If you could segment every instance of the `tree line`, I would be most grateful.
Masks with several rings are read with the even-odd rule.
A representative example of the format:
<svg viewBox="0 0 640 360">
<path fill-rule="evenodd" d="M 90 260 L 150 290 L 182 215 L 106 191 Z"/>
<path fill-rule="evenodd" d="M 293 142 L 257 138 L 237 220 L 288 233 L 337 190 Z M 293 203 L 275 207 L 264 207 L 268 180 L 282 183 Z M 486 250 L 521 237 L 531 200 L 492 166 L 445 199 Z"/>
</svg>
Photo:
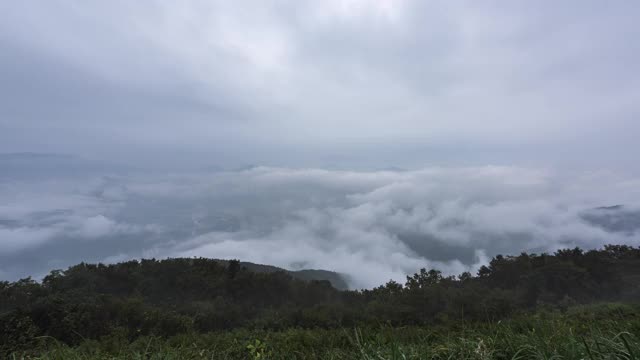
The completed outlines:
<svg viewBox="0 0 640 360">
<path fill-rule="evenodd" d="M 335 328 L 378 325 L 409 326 L 495 321 L 542 307 L 566 308 L 572 305 L 599 302 L 637 302 L 640 298 L 640 248 L 623 245 L 608 245 L 601 249 L 584 251 L 579 248 L 560 250 L 552 254 L 521 254 L 517 256 L 496 256 L 476 274 L 464 273 L 457 276 L 444 276 L 440 271 L 423 269 L 407 278 L 404 284 L 392 281 L 373 289 L 337 291 L 327 280 L 306 281 L 294 278 L 285 272 L 260 273 L 247 270 L 236 260 L 223 263 L 206 258 L 148 259 L 109 265 L 80 263 L 65 270 L 54 270 L 40 282 L 27 278 L 12 282 L 0 282 L 0 352 L 28 347 L 37 337 L 48 336 L 70 345 L 120 332 L 131 340 L 147 335 L 167 337 L 184 333 L 200 333 L 241 328 L 271 330 L 295 328 Z"/>
</svg>

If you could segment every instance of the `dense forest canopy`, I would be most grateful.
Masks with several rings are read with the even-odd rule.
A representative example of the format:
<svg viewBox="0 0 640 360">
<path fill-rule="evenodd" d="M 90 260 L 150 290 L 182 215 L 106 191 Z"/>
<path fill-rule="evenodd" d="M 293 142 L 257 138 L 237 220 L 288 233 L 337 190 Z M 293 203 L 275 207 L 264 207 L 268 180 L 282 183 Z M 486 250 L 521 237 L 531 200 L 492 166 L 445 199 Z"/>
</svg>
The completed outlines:
<svg viewBox="0 0 640 360">
<path fill-rule="evenodd" d="M 5 350 L 27 347 L 36 336 L 49 336 L 68 344 L 76 344 L 85 339 L 97 339 L 114 331 L 121 332 L 131 339 L 145 335 L 170 336 L 182 333 L 202 333 L 219 330 L 239 328 L 278 330 L 289 328 L 334 328 L 375 325 L 383 323 L 398 326 L 441 324 L 453 321 L 475 322 L 494 321 L 543 306 L 565 308 L 571 305 L 598 302 L 634 302 L 640 300 L 640 249 L 623 245 L 610 245 L 598 250 L 565 249 L 552 254 L 521 254 L 517 256 L 497 256 L 475 274 L 465 273 L 456 276 L 444 276 L 437 270 L 422 269 L 403 284 L 392 281 L 373 289 L 354 291 L 338 291 L 327 281 L 297 279 L 284 271 L 270 272 L 250 271 L 237 260 L 222 263 L 215 260 L 200 258 L 131 261 L 110 265 L 81 263 L 64 271 L 54 270 L 39 283 L 29 278 L 13 282 L 0 282 L 0 343 Z"/>
</svg>

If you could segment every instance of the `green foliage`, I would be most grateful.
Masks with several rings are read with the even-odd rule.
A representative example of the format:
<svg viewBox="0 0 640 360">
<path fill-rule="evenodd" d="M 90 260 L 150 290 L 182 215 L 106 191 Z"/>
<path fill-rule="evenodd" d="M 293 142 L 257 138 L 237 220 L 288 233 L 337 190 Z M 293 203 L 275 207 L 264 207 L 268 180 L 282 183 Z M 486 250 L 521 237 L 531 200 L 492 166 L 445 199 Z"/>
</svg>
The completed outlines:
<svg viewBox="0 0 640 360">
<path fill-rule="evenodd" d="M 368 359 L 385 360 L 408 359 L 589 359 L 635 359 L 640 353 L 640 339 L 633 333 L 640 323 L 637 307 L 613 304 L 572 308 L 573 314 L 541 311 L 494 323 L 477 323 L 466 326 L 452 324 L 424 327 L 397 327 L 383 326 L 352 329 L 289 329 L 282 331 L 240 329 L 202 334 L 189 333 L 166 338 L 151 336 L 142 336 L 129 342 L 125 334 L 116 332 L 99 340 L 86 340 L 73 348 L 49 338 L 40 338 L 33 349 L 11 354 L 17 359 L 198 359 Z"/>
<path fill-rule="evenodd" d="M 247 348 L 250 358 L 256 360 L 266 359 L 271 357 L 271 353 L 267 351 L 266 344 L 257 339 L 252 343 L 247 344 Z"/>
<path fill-rule="evenodd" d="M 475 276 L 468 273 L 448 277 L 435 270 L 422 269 L 403 284 L 392 281 L 373 289 L 358 291 L 338 291 L 328 281 L 295 279 L 287 272 L 257 272 L 248 270 L 235 260 L 224 263 L 207 259 L 180 259 L 131 261 L 113 265 L 83 263 L 62 271 L 52 271 L 40 284 L 30 279 L 0 283 L 0 357 L 33 355 L 48 358 L 116 358 L 124 353 L 150 359 L 158 353 L 168 354 L 164 358 L 342 358 L 389 359 L 412 358 L 496 358 L 500 359 L 535 358 L 627 358 L 640 357 L 636 335 L 640 329 L 638 306 L 612 304 L 613 302 L 633 304 L 640 300 L 640 249 L 627 246 L 610 245 L 601 250 L 583 251 L 579 249 L 562 250 L 552 254 L 522 254 L 518 256 L 497 256 Z"/>
</svg>

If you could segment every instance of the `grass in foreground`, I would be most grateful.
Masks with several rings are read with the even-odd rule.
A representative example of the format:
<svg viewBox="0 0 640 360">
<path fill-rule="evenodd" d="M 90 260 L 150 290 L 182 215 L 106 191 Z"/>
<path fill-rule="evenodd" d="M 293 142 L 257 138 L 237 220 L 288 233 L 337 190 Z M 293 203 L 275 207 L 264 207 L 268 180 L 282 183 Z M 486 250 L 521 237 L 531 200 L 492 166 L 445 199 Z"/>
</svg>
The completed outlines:
<svg viewBox="0 0 640 360">
<path fill-rule="evenodd" d="M 233 331 L 203 334 L 186 334 L 166 339 L 146 336 L 130 341 L 124 332 L 116 332 L 99 340 L 86 340 L 74 349 L 49 338 L 40 338 L 33 349 L 11 354 L 9 359 L 238 359 L 374 359 L 378 360 L 405 359 L 549 359 L 640 359 L 640 340 L 637 335 L 640 328 L 640 316 L 634 307 L 608 305 L 597 307 L 577 307 L 564 314 L 553 312 L 544 312 L 495 323 L 477 324 L 453 323 L 447 326 L 394 328 L 385 326 L 363 329 L 293 329 L 277 332 L 238 329 Z"/>
</svg>

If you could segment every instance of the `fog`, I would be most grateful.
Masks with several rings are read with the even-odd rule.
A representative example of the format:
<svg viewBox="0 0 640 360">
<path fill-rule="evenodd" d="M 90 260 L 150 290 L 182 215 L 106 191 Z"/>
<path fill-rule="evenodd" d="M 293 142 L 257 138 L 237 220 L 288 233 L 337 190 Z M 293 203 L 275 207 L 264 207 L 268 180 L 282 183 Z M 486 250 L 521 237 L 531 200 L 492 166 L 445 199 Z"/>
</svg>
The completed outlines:
<svg viewBox="0 0 640 360">
<path fill-rule="evenodd" d="M 6 179 L 0 185 L 0 270 L 4 278 L 13 279 L 28 275 L 40 277 L 51 270 L 83 261 L 116 262 L 134 258 L 205 257 L 241 260 L 275 265 L 288 269 L 319 268 L 345 273 L 352 288 L 372 287 L 393 279 L 399 281 L 422 267 L 439 269 L 448 275 L 475 270 L 497 254 L 518 254 L 523 251 L 552 252 L 560 248 L 579 246 L 588 249 L 611 243 L 638 245 L 640 240 L 640 180 L 605 172 L 567 174 L 545 169 L 492 166 L 475 167 L 434 167 L 414 170 L 354 171 L 296 168 L 251 167 L 246 169 L 173 173 L 114 172 L 110 175 L 84 175 Z"/>
</svg>

